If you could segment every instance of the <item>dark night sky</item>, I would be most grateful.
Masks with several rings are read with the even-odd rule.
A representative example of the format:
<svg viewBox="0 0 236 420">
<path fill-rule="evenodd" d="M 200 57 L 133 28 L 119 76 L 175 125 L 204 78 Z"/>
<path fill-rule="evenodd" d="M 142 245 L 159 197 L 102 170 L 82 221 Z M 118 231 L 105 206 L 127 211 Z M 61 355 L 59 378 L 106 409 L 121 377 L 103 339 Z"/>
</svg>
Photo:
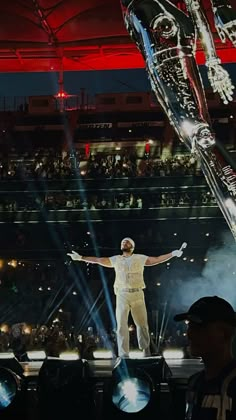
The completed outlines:
<svg viewBox="0 0 236 420">
<path fill-rule="evenodd" d="M 80 88 L 85 88 L 88 94 L 94 95 L 95 93 L 112 92 L 139 91 L 146 91 L 150 89 L 146 73 L 144 69 L 139 69 L 135 70 L 93 71 L 69 72 L 64 72 L 64 88 L 67 93 L 76 94 L 80 92 Z M 55 94 L 58 90 L 58 73 L 53 72 L 43 73 L 37 72 L 39 73 L 4 73 L 0 74 L 0 96 L 44 95 Z"/>
<path fill-rule="evenodd" d="M 74 94 L 78 94 L 81 88 L 85 88 L 88 95 L 93 95 L 97 93 L 114 92 L 138 92 L 150 90 L 150 84 L 145 69 L 137 69 L 135 70 L 92 71 L 70 72 L 64 72 L 64 88 L 67 93 Z M 0 96 L 19 96 L 42 95 L 48 95 L 57 93 L 58 89 L 58 73 L 52 72 L 46 73 L 0 73 Z M 236 75 L 235 64 L 224 65 L 230 73 L 236 85 Z M 201 66 L 200 69 L 206 88 L 208 84 L 206 76 L 206 70 L 204 66 Z"/>
</svg>

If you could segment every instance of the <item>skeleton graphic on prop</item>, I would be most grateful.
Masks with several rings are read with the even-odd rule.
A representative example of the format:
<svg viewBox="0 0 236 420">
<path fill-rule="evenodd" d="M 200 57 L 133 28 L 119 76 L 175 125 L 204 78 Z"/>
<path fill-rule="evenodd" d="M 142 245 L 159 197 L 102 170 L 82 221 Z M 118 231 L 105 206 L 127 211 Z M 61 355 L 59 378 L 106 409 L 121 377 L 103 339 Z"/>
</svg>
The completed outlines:
<svg viewBox="0 0 236 420">
<path fill-rule="evenodd" d="M 216 51 L 212 33 L 206 16 L 198 0 L 184 0 L 189 14 L 180 10 L 168 0 L 121 0 L 124 22 L 127 30 L 145 59 L 147 73 L 153 90 L 161 106 L 168 117 L 179 138 L 195 156 L 200 162 L 202 170 L 235 239 L 236 239 L 236 175 L 235 168 L 225 150 L 219 143 L 212 129 L 203 85 L 195 57 L 197 36 L 200 40 L 205 54 L 208 77 L 214 92 L 217 92 L 225 104 L 232 100 L 234 87 L 227 72 L 222 66 Z M 216 28 L 223 43 L 228 38 L 236 48 L 236 13 L 225 0 L 211 0 Z"/>
</svg>

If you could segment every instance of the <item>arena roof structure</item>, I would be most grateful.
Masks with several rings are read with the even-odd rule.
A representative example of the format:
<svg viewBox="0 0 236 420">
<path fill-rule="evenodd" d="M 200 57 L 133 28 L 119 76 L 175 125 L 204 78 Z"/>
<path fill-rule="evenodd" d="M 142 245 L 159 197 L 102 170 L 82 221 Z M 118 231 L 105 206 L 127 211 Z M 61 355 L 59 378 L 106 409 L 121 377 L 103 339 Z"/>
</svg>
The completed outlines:
<svg viewBox="0 0 236 420">
<path fill-rule="evenodd" d="M 1 0 L 0 5 L 0 72 L 70 71 L 106 70 L 115 69 L 144 68 L 143 58 L 127 32 L 124 24 L 119 0 Z M 211 15 L 210 0 L 202 0 L 214 34 L 216 48 L 223 63 L 236 63 L 236 50 L 229 40 L 223 45 L 216 33 Z M 197 60 L 199 64 L 204 64 L 204 56 L 200 46 L 197 50 Z"/>
</svg>

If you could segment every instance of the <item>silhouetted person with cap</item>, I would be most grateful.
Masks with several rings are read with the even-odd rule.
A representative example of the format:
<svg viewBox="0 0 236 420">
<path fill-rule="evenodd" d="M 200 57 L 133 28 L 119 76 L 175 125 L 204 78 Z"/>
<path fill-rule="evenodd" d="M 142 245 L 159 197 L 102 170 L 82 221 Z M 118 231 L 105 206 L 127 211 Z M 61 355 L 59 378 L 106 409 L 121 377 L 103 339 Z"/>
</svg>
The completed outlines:
<svg viewBox="0 0 236 420">
<path fill-rule="evenodd" d="M 174 257 L 181 257 L 183 253 L 182 249 L 186 247 L 187 243 L 183 243 L 180 249 L 172 251 L 172 252 L 156 257 L 133 253 L 135 246 L 133 239 L 126 237 L 121 242 L 121 247 L 122 255 L 116 255 L 109 257 L 92 257 L 82 256 L 74 251 L 67 254 L 74 260 L 97 264 L 114 269 L 115 273 L 114 291 L 116 296 L 116 311 L 117 335 L 118 355 L 121 357 L 129 357 L 129 338 L 128 319 L 130 311 L 136 327 L 138 344 L 140 349 L 144 351 L 144 356 L 150 356 L 150 338 L 148 325 L 147 312 L 145 302 L 143 289 L 146 287 L 144 281 L 143 272 L 145 266 L 153 266 L 164 262 Z"/>
<path fill-rule="evenodd" d="M 187 334 L 189 342 L 191 355 L 194 357 L 201 357 L 204 364 L 204 369 L 196 373 L 189 378 L 188 390 L 186 396 L 186 415 L 185 420 L 236 420 L 236 361 L 233 357 L 232 350 L 232 343 L 235 332 L 236 324 L 236 319 L 234 310 L 230 303 L 218 296 L 207 296 L 198 300 L 189 308 L 188 312 L 176 315 L 174 321 L 188 321 L 188 325 Z"/>
</svg>

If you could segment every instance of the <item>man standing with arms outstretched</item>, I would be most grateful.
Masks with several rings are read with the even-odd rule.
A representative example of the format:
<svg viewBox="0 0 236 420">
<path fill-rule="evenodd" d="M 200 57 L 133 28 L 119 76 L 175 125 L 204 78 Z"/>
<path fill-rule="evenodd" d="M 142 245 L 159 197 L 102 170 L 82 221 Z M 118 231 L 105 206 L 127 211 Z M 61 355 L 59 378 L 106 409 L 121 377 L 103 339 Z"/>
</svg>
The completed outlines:
<svg viewBox="0 0 236 420">
<path fill-rule="evenodd" d="M 156 257 L 139 254 L 134 254 L 135 243 L 131 238 L 127 237 L 121 241 L 121 247 L 122 255 L 116 255 L 109 257 L 92 257 L 82 256 L 74 251 L 67 254 L 75 261 L 84 261 L 84 262 L 97 264 L 106 267 L 115 269 L 115 275 L 114 290 L 116 297 L 116 311 L 117 335 L 118 355 L 121 357 L 129 357 L 129 338 L 128 319 L 130 311 L 136 327 L 137 331 L 137 337 L 139 348 L 143 350 L 144 356 L 150 356 L 150 339 L 146 307 L 143 289 L 146 287 L 144 281 L 143 271 L 145 266 L 153 266 L 165 262 L 174 257 L 181 257 L 183 253 L 182 249 L 186 247 L 186 243 L 183 244 L 179 250 L 175 250 L 169 253 Z"/>
</svg>

